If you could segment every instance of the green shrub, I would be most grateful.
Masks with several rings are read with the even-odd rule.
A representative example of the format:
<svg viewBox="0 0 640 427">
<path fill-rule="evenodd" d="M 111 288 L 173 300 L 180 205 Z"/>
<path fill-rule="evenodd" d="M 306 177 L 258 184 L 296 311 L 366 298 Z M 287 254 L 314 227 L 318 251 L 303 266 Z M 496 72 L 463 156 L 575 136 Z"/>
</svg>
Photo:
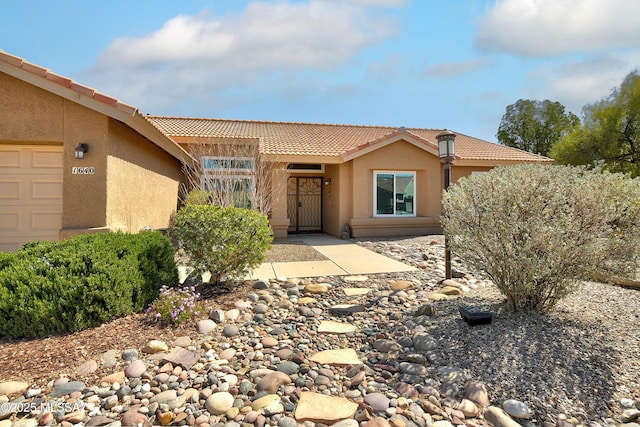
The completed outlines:
<svg viewBox="0 0 640 427">
<path fill-rule="evenodd" d="M 272 239 L 271 229 L 267 217 L 259 212 L 242 208 L 228 207 L 223 207 L 212 205 L 185 205 L 175 216 L 174 223 L 168 232 L 179 242 L 189 258 L 189 263 L 197 272 L 201 273 L 209 271 L 212 276 L 212 281 L 231 280 L 244 277 L 251 269 L 256 267 L 264 260 Z"/>
<path fill-rule="evenodd" d="M 184 201 L 184 204 L 187 205 L 191 204 L 202 205 L 210 204 L 211 198 L 211 192 L 204 190 L 191 190 L 187 195 Z"/>
<path fill-rule="evenodd" d="M 98 325 L 106 320 L 144 309 L 159 293 L 160 285 L 177 283 L 177 271 L 170 242 L 158 232 L 144 232 L 136 235 L 113 233 L 80 236 L 61 242 L 46 242 L 30 243 L 16 253 L 10 263 L 0 263 L 0 335 L 12 337 L 38 337 L 67 332 L 71 332 Z"/>
<path fill-rule="evenodd" d="M 443 226 L 452 251 L 473 268 L 485 271 L 508 300 L 509 305 L 516 310 L 548 311 L 561 299 L 577 288 L 580 280 L 611 274 L 634 275 L 637 268 L 640 243 L 640 182 L 618 174 L 602 173 L 575 167 L 556 166 L 522 165 L 497 168 L 488 173 L 460 179 L 443 197 Z"/>
</svg>

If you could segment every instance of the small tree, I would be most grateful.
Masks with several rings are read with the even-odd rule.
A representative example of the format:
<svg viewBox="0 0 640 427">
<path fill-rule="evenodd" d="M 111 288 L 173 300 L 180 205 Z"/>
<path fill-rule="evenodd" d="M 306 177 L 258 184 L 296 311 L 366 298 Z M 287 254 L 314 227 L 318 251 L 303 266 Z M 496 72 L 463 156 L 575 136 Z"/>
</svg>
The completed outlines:
<svg viewBox="0 0 640 427">
<path fill-rule="evenodd" d="M 564 106 L 558 102 L 520 99 L 514 104 L 507 106 L 496 135 L 498 141 L 504 145 L 517 148 L 537 154 L 548 156 L 551 146 L 579 125 L 579 118 L 574 114 L 565 110 Z"/>
<path fill-rule="evenodd" d="M 610 171 L 628 173 L 636 177 L 640 176 L 640 73 L 636 70 L 627 75 L 619 88 L 615 88 L 608 97 L 592 104 L 586 105 L 583 109 L 583 125 L 566 136 L 553 146 L 550 154 L 558 163 L 563 164 L 598 166 Z"/>
<path fill-rule="evenodd" d="M 558 166 L 521 165 L 497 168 L 487 173 L 461 179 L 443 196 L 443 226 L 453 252 L 474 268 L 485 271 L 508 300 L 508 304 L 516 310 L 548 311 L 561 299 L 577 288 L 580 280 L 607 274 L 634 274 L 637 269 L 640 244 L 640 182 L 618 174 L 603 173 L 578 167 Z"/>
<path fill-rule="evenodd" d="M 273 206 L 286 188 L 286 180 L 278 177 L 280 173 L 286 172 L 279 162 L 268 158 L 260 151 L 260 138 L 203 138 L 197 143 L 189 144 L 189 153 L 199 161 L 195 168 L 184 167 L 185 182 L 182 187 L 181 194 L 186 195 L 195 190 L 200 190 L 208 193 L 210 203 L 225 207 L 239 207 L 257 210 L 265 215 L 269 215 Z"/>
<path fill-rule="evenodd" d="M 169 233 L 181 246 L 189 258 L 189 263 L 198 273 L 210 272 L 212 282 L 216 282 L 241 278 L 247 274 L 249 270 L 258 266 L 264 260 L 272 240 L 271 230 L 267 217 L 254 210 L 239 208 L 210 205 L 187 204 L 177 212 Z"/>
</svg>

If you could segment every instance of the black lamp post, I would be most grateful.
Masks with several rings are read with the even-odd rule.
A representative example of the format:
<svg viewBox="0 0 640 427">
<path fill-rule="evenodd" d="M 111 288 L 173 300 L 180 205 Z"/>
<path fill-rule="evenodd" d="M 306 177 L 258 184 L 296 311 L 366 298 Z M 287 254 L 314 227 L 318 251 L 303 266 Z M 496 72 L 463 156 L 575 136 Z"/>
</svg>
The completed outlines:
<svg viewBox="0 0 640 427">
<path fill-rule="evenodd" d="M 438 143 L 438 152 L 440 161 L 444 164 L 444 191 L 448 190 L 451 180 L 451 161 L 455 159 L 455 135 L 452 131 L 445 130 L 436 136 Z M 451 260 L 451 255 L 447 239 L 445 234 L 445 279 L 452 279 Z"/>
</svg>

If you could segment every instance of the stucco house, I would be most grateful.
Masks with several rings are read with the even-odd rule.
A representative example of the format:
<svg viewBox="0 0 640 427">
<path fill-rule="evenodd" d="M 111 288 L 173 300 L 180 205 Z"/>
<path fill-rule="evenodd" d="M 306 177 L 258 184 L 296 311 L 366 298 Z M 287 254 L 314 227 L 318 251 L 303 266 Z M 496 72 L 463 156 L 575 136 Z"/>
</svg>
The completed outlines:
<svg viewBox="0 0 640 427">
<path fill-rule="evenodd" d="M 144 116 L 134 107 L 13 55 L 0 51 L 0 236 L 0 250 L 15 250 L 29 240 L 57 240 L 81 233 L 119 230 L 134 232 L 146 227 L 166 228 L 179 205 L 179 187 L 185 181 L 184 170 L 202 162 L 233 162 L 239 172 L 251 182 L 251 163 L 237 159 L 194 159 L 194 148 L 204 141 L 240 140 L 255 143 L 264 157 L 274 163 L 274 192 L 278 192 L 269 215 L 276 238 L 286 238 L 288 233 L 315 231 L 341 236 L 347 223 L 353 237 L 429 233 L 439 231 L 440 199 L 443 183 L 443 167 L 438 158 L 436 136 L 443 129 L 412 129 L 387 127 Z M 475 172 L 487 171 L 496 166 L 528 162 L 550 163 L 550 159 L 457 133 L 456 140 L 456 158 L 452 167 L 452 181 Z"/>
</svg>

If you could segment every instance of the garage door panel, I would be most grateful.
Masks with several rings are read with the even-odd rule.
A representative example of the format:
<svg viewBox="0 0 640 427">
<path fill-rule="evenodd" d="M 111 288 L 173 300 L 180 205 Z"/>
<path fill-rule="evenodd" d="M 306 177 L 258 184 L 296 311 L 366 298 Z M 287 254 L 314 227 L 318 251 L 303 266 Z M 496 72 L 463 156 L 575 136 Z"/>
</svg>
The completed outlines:
<svg viewBox="0 0 640 427">
<path fill-rule="evenodd" d="M 62 168 L 63 164 L 63 159 L 62 152 L 57 152 L 38 150 L 33 150 L 32 153 L 31 165 L 33 169 L 44 168 Z"/>
<path fill-rule="evenodd" d="M 2 230 L 4 235 L 22 235 L 31 231 L 37 231 L 41 234 L 42 231 L 59 232 L 62 216 L 62 210 L 47 209 L 45 210 L 40 206 L 22 206 L 17 208 L 9 207 L 4 207 L 0 208 L 0 230 Z"/>
<path fill-rule="evenodd" d="M 21 152 L 18 150 L 4 149 L 0 151 L 0 168 L 20 168 L 21 164 L 21 157 L 22 159 Z"/>
<path fill-rule="evenodd" d="M 22 246 L 23 242 L 19 239 L 15 238 L 13 239 L 9 238 L 5 238 L 3 237 L 0 241 L 0 251 L 5 252 L 9 252 L 14 251 Z"/>
<path fill-rule="evenodd" d="M 14 212 L 2 213 L 0 211 L 0 230 L 5 231 L 14 231 L 19 229 L 19 225 L 20 215 Z"/>
<path fill-rule="evenodd" d="M 57 240 L 62 222 L 63 176 L 62 167 L 62 147 L 39 146 L 0 146 L 0 251 L 16 250 L 28 241 L 45 240 Z"/>
<path fill-rule="evenodd" d="M 44 199 L 62 199 L 62 180 L 32 180 L 32 191 L 31 197 L 33 200 Z"/>
<path fill-rule="evenodd" d="M 21 190 L 21 180 L 0 180 L 0 199 L 7 200 L 7 203 L 10 203 L 9 200 L 15 200 L 20 199 L 21 195 L 20 196 Z"/>
<path fill-rule="evenodd" d="M 60 227 L 62 216 L 62 212 L 34 212 L 31 216 L 31 229 L 41 231 L 58 231 Z"/>
</svg>

